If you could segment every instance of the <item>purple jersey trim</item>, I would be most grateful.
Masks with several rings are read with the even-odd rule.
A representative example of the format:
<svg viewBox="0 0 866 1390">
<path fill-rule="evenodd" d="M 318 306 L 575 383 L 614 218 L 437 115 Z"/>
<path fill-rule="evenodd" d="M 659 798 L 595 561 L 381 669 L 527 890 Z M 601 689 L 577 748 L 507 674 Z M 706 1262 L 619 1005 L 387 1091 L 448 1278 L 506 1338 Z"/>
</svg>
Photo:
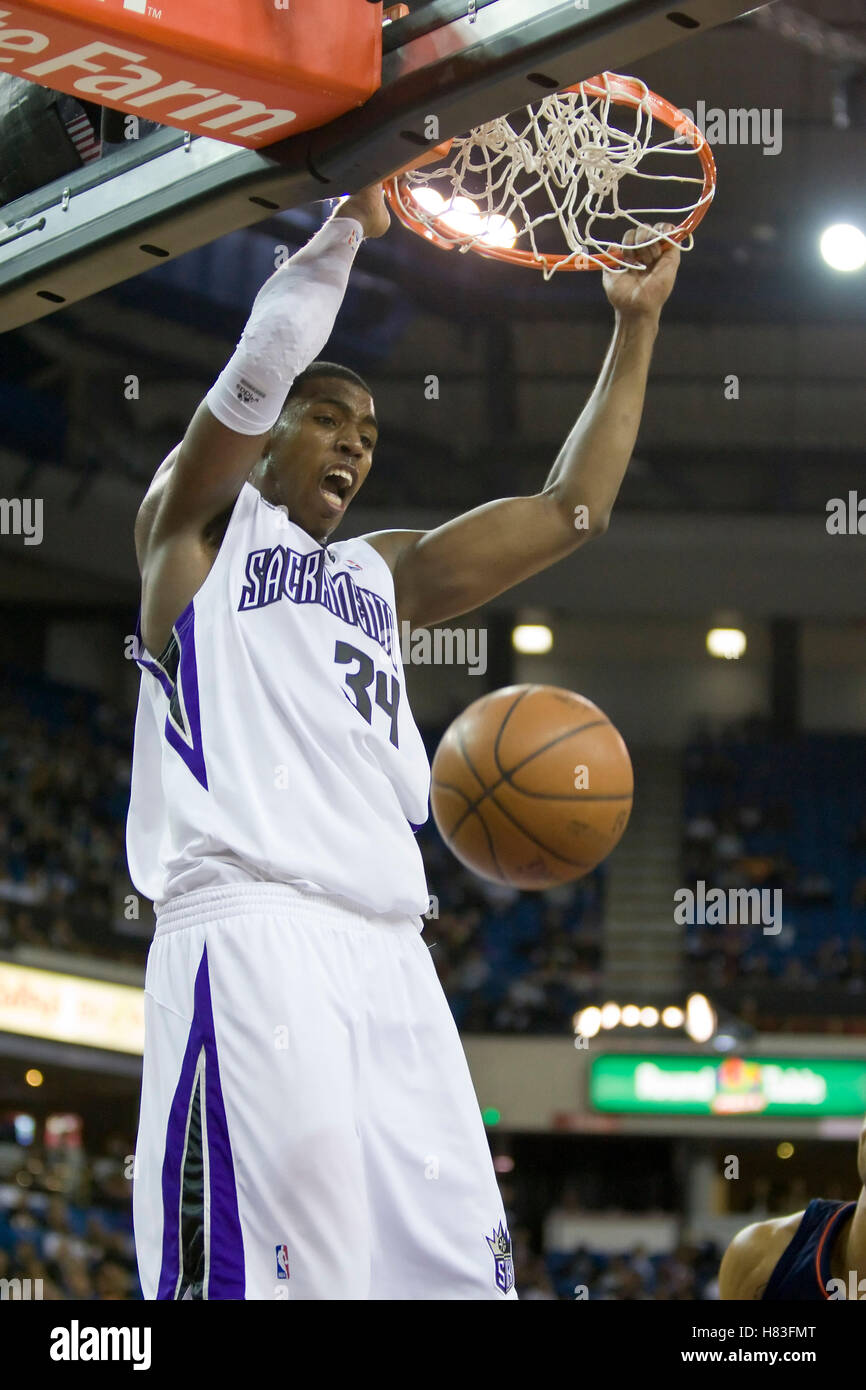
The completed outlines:
<svg viewBox="0 0 866 1390">
<path fill-rule="evenodd" d="M 179 656 L 175 684 L 175 689 L 182 699 L 188 738 L 182 736 L 169 714 L 166 718 L 165 733 L 169 745 L 175 750 L 204 789 L 209 790 L 203 749 L 196 654 L 195 648 L 194 605 L 192 600 L 175 624 L 174 631 L 178 646 Z"/>
<path fill-rule="evenodd" d="M 141 611 L 139 608 L 134 637 L 134 659 L 141 669 L 145 670 L 156 677 L 168 699 L 172 693 L 172 687 L 171 682 L 165 670 L 157 662 L 152 661 L 141 655 L 145 650 L 141 633 Z"/>
</svg>

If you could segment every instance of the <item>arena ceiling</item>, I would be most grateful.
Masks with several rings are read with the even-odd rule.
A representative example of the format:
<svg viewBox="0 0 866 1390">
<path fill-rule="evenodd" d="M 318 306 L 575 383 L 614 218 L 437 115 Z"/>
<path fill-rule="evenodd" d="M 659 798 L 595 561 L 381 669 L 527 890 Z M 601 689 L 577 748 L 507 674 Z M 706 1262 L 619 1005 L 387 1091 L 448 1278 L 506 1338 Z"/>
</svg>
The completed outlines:
<svg viewBox="0 0 866 1390">
<path fill-rule="evenodd" d="M 808 0 L 795 11 L 781 0 L 776 5 L 645 59 L 633 68 L 650 86 L 691 111 L 757 110 L 763 114 L 763 143 L 715 143 L 720 189 L 665 312 L 641 436 L 620 506 L 635 510 L 800 512 L 822 510 L 827 497 L 856 486 L 862 452 L 862 364 L 866 359 L 866 271 L 844 276 L 821 264 L 817 236 L 829 221 L 866 222 L 866 20 L 859 0 Z M 589 391 L 604 351 L 610 316 L 597 274 L 563 276 L 545 285 L 537 274 L 430 249 L 399 226 L 362 252 L 328 356 L 353 366 L 371 380 L 384 429 L 365 503 L 461 508 L 493 494 L 537 487 Z M 6 439 L 31 481 L 45 462 L 69 469 L 71 505 L 84 503 L 93 480 L 108 471 L 142 490 L 232 351 L 256 291 L 273 267 L 276 248 L 301 245 L 328 210 L 323 203 L 275 216 L 0 338 L 0 399 L 11 426 Z M 425 400 L 424 381 L 437 376 L 439 401 Z"/>
</svg>

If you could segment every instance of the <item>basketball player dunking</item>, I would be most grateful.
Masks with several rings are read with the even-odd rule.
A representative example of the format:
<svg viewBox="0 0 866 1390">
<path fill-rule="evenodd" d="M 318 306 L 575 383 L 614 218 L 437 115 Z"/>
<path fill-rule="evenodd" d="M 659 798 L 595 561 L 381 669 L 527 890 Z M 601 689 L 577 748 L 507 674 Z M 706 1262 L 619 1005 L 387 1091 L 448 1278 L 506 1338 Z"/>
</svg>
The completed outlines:
<svg viewBox="0 0 866 1390">
<path fill-rule="evenodd" d="M 804 1210 L 793 1215 L 754 1223 L 740 1231 L 728 1247 L 721 1265 L 719 1280 L 720 1297 L 725 1300 L 808 1301 L 866 1299 L 866 1121 L 859 1139 L 857 1164 L 861 1187 L 857 1201 L 813 1199 Z"/>
<path fill-rule="evenodd" d="M 130 870 L 137 889 L 156 904 L 157 926 L 146 973 L 146 1038 L 134 1187 L 134 1218 L 140 1277 L 146 1299 L 479 1299 L 516 1297 L 508 1232 L 484 1130 L 459 1037 L 421 933 L 429 893 L 413 830 L 428 817 L 429 764 L 406 700 L 397 635 L 399 621 L 422 627 L 464 614 L 574 551 L 589 535 L 604 532 L 635 442 L 660 311 L 672 288 L 680 256 L 675 246 L 633 247 L 635 268 L 603 279 L 616 327 L 597 385 L 538 494 L 494 501 L 429 532 L 390 531 L 332 545 L 329 539 L 370 472 L 378 429 L 371 392 L 353 371 L 315 360 L 332 332 L 357 248 L 390 223 L 380 184 L 346 200 L 316 235 L 263 285 L 235 353 L 150 485 L 135 526 L 143 593 L 136 655 L 142 669 L 127 837 Z M 588 508 L 589 528 L 574 526 L 578 507 Z"/>
</svg>

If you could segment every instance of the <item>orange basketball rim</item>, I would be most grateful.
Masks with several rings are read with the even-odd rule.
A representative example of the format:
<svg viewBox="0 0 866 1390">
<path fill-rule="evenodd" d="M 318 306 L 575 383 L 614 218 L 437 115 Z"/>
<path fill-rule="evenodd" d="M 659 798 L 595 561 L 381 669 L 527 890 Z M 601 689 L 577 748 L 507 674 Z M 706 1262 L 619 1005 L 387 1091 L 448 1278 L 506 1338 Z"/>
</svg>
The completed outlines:
<svg viewBox="0 0 866 1390">
<path fill-rule="evenodd" d="M 706 213 L 716 191 L 716 168 L 713 154 L 702 132 L 686 113 L 645 86 L 640 79 L 606 72 L 554 93 L 525 110 L 529 119 L 523 130 L 514 130 L 504 118 L 436 146 L 429 154 L 396 172 L 385 183 L 386 195 L 395 214 L 412 231 L 442 249 L 471 250 L 487 258 L 542 271 L 547 279 L 556 270 L 628 269 L 630 263 L 623 242 L 599 241 L 574 224 L 573 209 L 564 207 L 570 193 L 569 185 L 590 171 L 591 193 L 613 193 L 615 210 L 637 227 L 646 227 L 657 241 L 685 244 Z M 520 235 L 528 234 L 532 249 L 488 243 L 472 231 L 448 225 L 448 209 L 465 191 L 465 170 L 476 176 L 483 167 L 488 179 L 487 193 L 506 186 L 522 212 L 524 208 L 512 187 L 514 172 L 521 173 L 520 163 L 537 175 L 555 209 L 569 249 L 561 253 L 541 251 L 535 247 L 533 220 L 526 214 Z M 696 156 L 701 173 L 696 177 L 639 173 L 641 178 L 693 184 L 699 190 L 687 207 L 676 209 L 681 219 L 662 234 L 652 224 L 616 201 L 617 178 L 636 171 L 645 154 L 674 153 Z M 650 133 L 655 122 L 674 136 L 656 147 L 647 143 L 649 133 L 624 151 L 619 131 L 607 120 L 612 105 L 634 110 L 644 131 Z M 436 178 L 451 182 L 452 198 L 434 211 L 424 207 L 416 195 Z M 527 161 L 527 146 L 533 146 L 537 162 Z M 572 161 L 571 169 L 563 162 L 563 147 Z M 559 148 L 554 148 L 551 167 L 551 130 Z M 666 208 L 643 210 L 665 214 Z M 589 222 L 602 214 L 590 212 Z M 473 165 L 472 154 L 481 155 Z"/>
</svg>

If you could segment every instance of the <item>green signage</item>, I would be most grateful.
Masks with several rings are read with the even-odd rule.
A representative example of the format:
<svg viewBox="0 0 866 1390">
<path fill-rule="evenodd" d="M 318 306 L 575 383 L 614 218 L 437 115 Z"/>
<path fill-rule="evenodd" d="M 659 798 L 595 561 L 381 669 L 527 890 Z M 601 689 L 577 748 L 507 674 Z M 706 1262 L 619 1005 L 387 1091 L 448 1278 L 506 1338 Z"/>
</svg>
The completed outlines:
<svg viewBox="0 0 866 1390">
<path fill-rule="evenodd" d="M 644 1114 L 745 1116 L 861 1116 L 866 1114 L 866 1062 L 830 1059 L 717 1057 L 705 1056 L 608 1054 L 593 1059 L 590 1075 L 590 1105 L 595 1111 Z"/>
</svg>

